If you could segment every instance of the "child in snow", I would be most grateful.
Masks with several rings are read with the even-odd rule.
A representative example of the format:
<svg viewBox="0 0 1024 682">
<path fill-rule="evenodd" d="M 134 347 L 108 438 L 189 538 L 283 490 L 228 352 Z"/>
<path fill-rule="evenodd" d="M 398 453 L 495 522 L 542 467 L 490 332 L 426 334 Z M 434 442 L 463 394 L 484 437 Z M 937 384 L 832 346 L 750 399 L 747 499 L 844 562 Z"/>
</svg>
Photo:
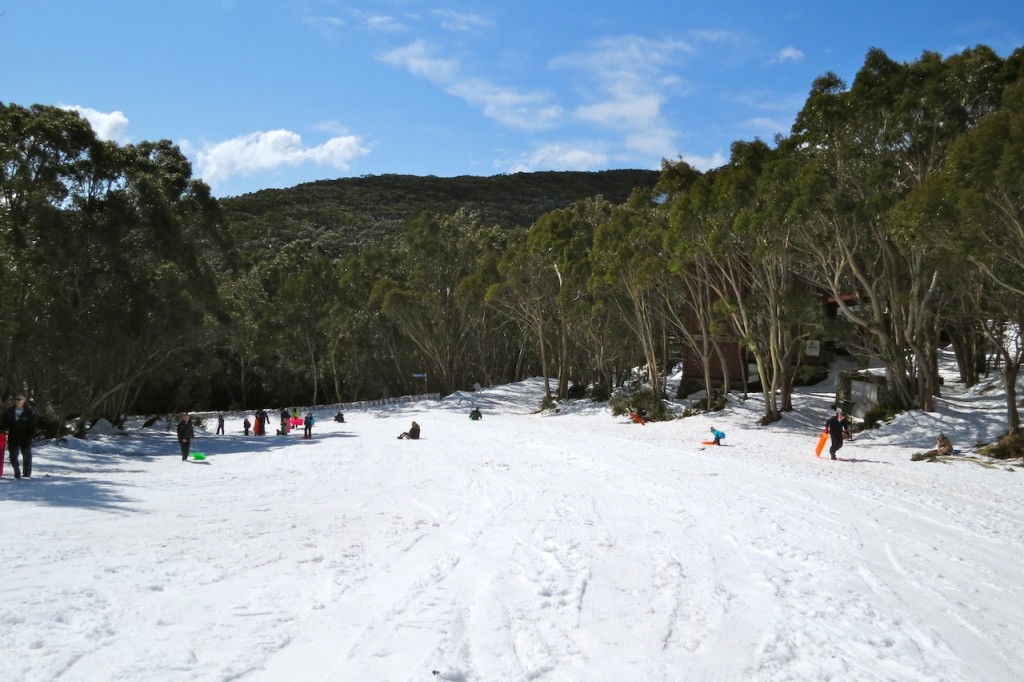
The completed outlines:
<svg viewBox="0 0 1024 682">
<path fill-rule="evenodd" d="M 312 412 L 307 412 L 303 422 L 304 426 L 304 433 L 303 438 L 307 439 L 311 439 L 311 431 L 315 420 Z"/>
<path fill-rule="evenodd" d="M 245 437 L 249 435 L 249 430 L 251 426 L 251 423 L 247 416 L 243 422 L 244 433 Z"/>
<path fill-rule="evenodd" d="M 724 432 L 717 430 L 712 426 L 710 430 L 713 436 L 713 445 L 721 445 L 721 441 L 726 435 Z"/>
<path fill-rule="evenodd" d="M 479 420 L 482 418 L 482 414 L 477 407 L 473 407 L 468 417 L 472 420 Z"/>
<path fill-rule="evenodd" d="M 832 460 L 837 460 L 836 452 L 843 446 L 844 435 L 853 440 L 849 421 L 841 409 L 839 409 L 834 416 L 827 421 L 825 426 L 830 435 L 831 441 L 829 452 Z"/>
<path fill-rule="evenodd" d="M 177 426 L 177 434 L 179 441 L 182 461 L 186 461 L 190 452 L 191 443 L 194 437 L 194 428 L 191 422 L 191 415 L 185 412 Z"/>
</svg>

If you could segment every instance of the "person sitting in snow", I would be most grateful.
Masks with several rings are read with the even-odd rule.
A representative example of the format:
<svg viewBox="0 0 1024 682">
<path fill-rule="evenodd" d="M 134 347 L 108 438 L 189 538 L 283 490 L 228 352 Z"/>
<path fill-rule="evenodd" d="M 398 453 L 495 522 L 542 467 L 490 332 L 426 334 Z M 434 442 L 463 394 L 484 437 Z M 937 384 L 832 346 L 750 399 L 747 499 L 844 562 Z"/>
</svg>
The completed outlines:
<svg viewBox="0 0 1024 682">
<path fill-rule="evenodd" d="M 952 442 L 944 433 L 941 433 L 937 439 L 935 449 L 935 453 L 940 456 L 948 456 L 953 454 L 954 450 Z"/>
<path fill-rule="evenodd" d="M 478 407 L 474 406 L 469 415 L 469 418 L 474 421 L 482 419 L 482 414 Z"/>
<path fill-rule="evenodd" d="M 415 440 L 420 438 L 420 427 L 416 421 L 412 421 L 412 424 L 408 432 L 405 432 L 398 436 L 399 439 L 411 439 Z"/>
<path fill-rule="evenodd" d="M 713 444 L 721 446 L 721 440 L 726 437 L 725 433 L 716 429 L 713 425 L 710 429 L 713 436 Z"/>
<path fill-rule="evenodd" d="M 334 417 L 334 421 L 338 423 L 345 423 L 345 419 L 343 413 L 339 411 Z"/>
</svg>

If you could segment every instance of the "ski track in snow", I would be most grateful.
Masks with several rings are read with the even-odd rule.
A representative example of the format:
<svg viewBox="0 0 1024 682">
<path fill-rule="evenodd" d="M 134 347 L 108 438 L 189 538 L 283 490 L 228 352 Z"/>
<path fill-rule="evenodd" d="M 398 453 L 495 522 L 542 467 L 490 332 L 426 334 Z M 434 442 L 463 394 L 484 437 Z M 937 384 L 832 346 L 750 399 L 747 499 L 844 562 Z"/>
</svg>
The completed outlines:
<svg viewBox="0 0 1024 682">
<path fill-rule="evenodd" d="M 314 440 L 201 436 L 197 448 L 209 453 L 208 466 L 179 462 L 171 435 L 161 431 L 37 449 L 38 480 L 0 483 L 7 532 L 0 548 L 6 579 L 0 588 L 0 618 L 8 654 L 0 660 L 0 678 L 15 680 L 448 680 L 455 682 L 590 680 L 1015 680 L 1024 678 L 1022 585 L 1018 573 L 1024 557 L 1018 476 L 1000 468 L 908 462 L 910 449 L 881 433 L 866 434 L 840 451 L 847 463 L 810 456 L 815 431 L 798 423 L 754 429 L 758 407 L 753 400 L 724 414 L 637 427 L 592 406 L 558 415 L 535 415 L 510 398 L 473 424 L 458 400 L 347 412 L 348 424 L 318 423 Z M 699 448 L 709 422 L 726 428 L 730 448 Z M 414 417 L 423 425 L 424 439 L 415 443 L 394 438 Z M 807 395 L 807 409 L 823 411 L 828 396 Z M 241 415 L 231 415 L 228 432 L 240 430 Z"/>
</svg>

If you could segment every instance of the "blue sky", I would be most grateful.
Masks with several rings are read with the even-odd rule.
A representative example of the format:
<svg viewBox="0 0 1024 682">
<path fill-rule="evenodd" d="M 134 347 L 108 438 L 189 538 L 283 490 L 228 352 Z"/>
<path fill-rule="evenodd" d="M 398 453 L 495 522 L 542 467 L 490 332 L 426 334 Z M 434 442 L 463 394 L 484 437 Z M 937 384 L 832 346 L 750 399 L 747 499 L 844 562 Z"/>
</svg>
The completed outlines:
<svg viewBox="0 0 1024 682">
<path fill-rule="evenodd" d="M 898 61 L 913 61 L 926 49 L 946 56 L 983 43 L 1005 56 L 1024 43 L 1024 1 L 876 0 L 752 0 L 615 2 L 604 0 L 521 0 L 489 3 L 452 0 L 104 0 L 14 0 L 0 5 L 0 102 L 77 107 L 103 137 L 124 143 L 167 138 L 179 144 L 218 197 L 321 179 L 391 173 L 446 176 L 495 174 L 522 171 L 660 167 L 661 160 L 682 158 L 703 170 L 725 163 L 731 142 L 787 133 L 815 78 L 830 70 L 850 82 L 873 46 Z"/>
</svg>

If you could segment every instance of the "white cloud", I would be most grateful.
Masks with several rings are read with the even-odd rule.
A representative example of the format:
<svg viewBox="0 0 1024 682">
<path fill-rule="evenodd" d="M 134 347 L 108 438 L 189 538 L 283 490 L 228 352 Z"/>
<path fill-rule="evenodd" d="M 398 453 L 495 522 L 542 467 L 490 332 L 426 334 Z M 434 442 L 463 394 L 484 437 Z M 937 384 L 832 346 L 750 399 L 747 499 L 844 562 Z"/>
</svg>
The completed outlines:
<svg viewBox="0 0 1024 682">
<path fill-rule="evenodd" d="M 450 84 L 445 89 L 448 93 L 463 99 L 472 105 L 481 108 L 485 115 L 506 126 L 530 130 L 548 128 L 557 123 L 562 117 L 562 110 L 559 106 L 548 104 L 548 95 L 539 92 L 521 93 L 512 89 L 503 88 L 478 78 Z"/>
<path fill-rule="evenodd" d="M 333 16 L 308 16 L 303 19 L 303 23 L 312 28 L 328 39 L 336 37 L 338 31 L 346 24 L 341 18 Z"/>
<path fill-rule="evenodd" d="M 208 144 L 196 152 L 198 175 L 212 186 L 238 175 L 248 175 L 285 166 L 297 166 L 308 163 L 331 167 L 343 171 L 348 169 L 353 160 L 370 152 L 358 136 L 333 137 L 320 145 L 307 147 L 298 134 L 286 129 L 252 133 L 214 144 Z"/>
<path fill-rule="evenodd" d="M 661 156 L 671 153 L 676 133 L 665 120 L 662 111 L 668 97 L 684 93 L 684 80 L 669 70 L 677 64 L 679 55 L 690 55 L 696 50 L 691 43 L 678 40 L 655 41 L 632 35 L 598 40 L 589 51 L 575 52 L 553 60 L 550 67 L 558 69 L 567 68 L 580 70 L 594 83 L 592 102 L 580 105 L 574 112 L 574 118 L 623 134 L 627 148 Z"/>
<path fill-rule="evenodd" d="M 407 26 L 392 16 L 386 15 L 366 15 L 364 19 L 366 26 L 372 30 L 389 33 L 402 32 L 409 30 Z"/>
<path fill-rule="evenodd" d="M 332 16 L 310 16 L 303 19 L 304 23 L 313 27 L 323 26 L 335 28 L 342 28 L 345 24 L 344 20 L 338 17 Z"/>
<path fill-rule="evenodd" d="M 620 127 L 630 127 L 645 126 L 658 117 L 663 99 L 652 93 L 648 93 L 630 97 L 616 98 L 590 105 L 580 106 L 575 113 L 578 118 L 605 126 Z"/>
<path fill-rule="evenodd" d="M 641 153 L 646 156 L 660 159 L 666 156 L 674 150 L 677 133 L 668 126 L 653 124 L 626 136 L 624 142 L 626 148 Z"/>
<path fill-rule="evenodd" d="M 560 121 L 563 115 L 561 107 L 550 102 L 552 96 L 542 91 L 522 92 L 516 89 L 498 85 L 484 79 L 465 76 L 461 71 L 461 65 L 458 60 L 433 57 L 433 49 L 426 41 L 418 40 L 406 46 L 393 50 L 379 57 L 380 61 L 405 70 L 429 81 L 448 93 L 480 109 L 488 117 L 505 126 L 529 130 L 548 128 Z"/>
<path fill-rule="evenodd" d="M 111 141 L 124 145 L 127 141 L 125 134 L 128 124 L 128 119 L 120 110 L 108 113 L 98 111 L 91 108 L 74 105 L 75 106 L 62 106 L 63 109 L 74 111 L 88 121 L 96 134 L 102 140 Z"/>
<path fill-rule="evenodd" d="M 682 158 L 696 169 L 701 171 L 705 171 L 720 167 L 726 164 L 728 159 L 721 151 L 717 151 L 710 156 L 703 156 L 686 153 L 681 154 Z"/>
<path fill-rule="evenodd" d="M 801 50 L 791 46 L 786 47 L 781 49 L 769 63 L 778 64 L 788 62 L 799 62 L 803 60 L 805 56 Z"/>
<path fill-rule="evenodd" d="M 537 149 L 529 155 L 525 155 L 510 163 L 502 161 L 501 165 L 508 165 L 508 172 L 532 172 L 540 170 L 593 170 L 605 167 L 608 163 L 608 156 L 602 152 L 566 146 L 559 144 L 552 144 Z"/>
<path fill-rule="evenodd" d="M 493 25 L 491 21 L 474 14 L 467 14 L 444 10 L 434 10 L 433 14 L 439 21 L 442 28 L 453 31 L 462 32 L 466 32 L 478 30 Z"/>
<path fill-rule="evenodd" d="M 347 12 L 368 30 L 384 33 L 397 33 L 409 30 L 407 25 L 392 15 L 382 14 L 356 9 L 351 9 Z M 417 19 L 413 15 L 412 19 Z"/>
<path fill-rule="evenodd" d="M 771 141 L 777 133 L 786 134 L 792 125 L 780 121 L 766 117 L 754 117 L 744 122 L 743 127 L 749 131 L 753 131 L 755 135 Z"/>
<path fill-rule="evenodd" d="M 435 84 L 444 85 L 453 82 L 459 73 L 459 63 L 455 60 L 432 57 L 430 46 L 423 40 L 417 40 L 404 47 L 395 49 L 380 56 L 379 60 L 387 64 L 404 69 L 415 75 L 426 79 Z"/>
</svg>

